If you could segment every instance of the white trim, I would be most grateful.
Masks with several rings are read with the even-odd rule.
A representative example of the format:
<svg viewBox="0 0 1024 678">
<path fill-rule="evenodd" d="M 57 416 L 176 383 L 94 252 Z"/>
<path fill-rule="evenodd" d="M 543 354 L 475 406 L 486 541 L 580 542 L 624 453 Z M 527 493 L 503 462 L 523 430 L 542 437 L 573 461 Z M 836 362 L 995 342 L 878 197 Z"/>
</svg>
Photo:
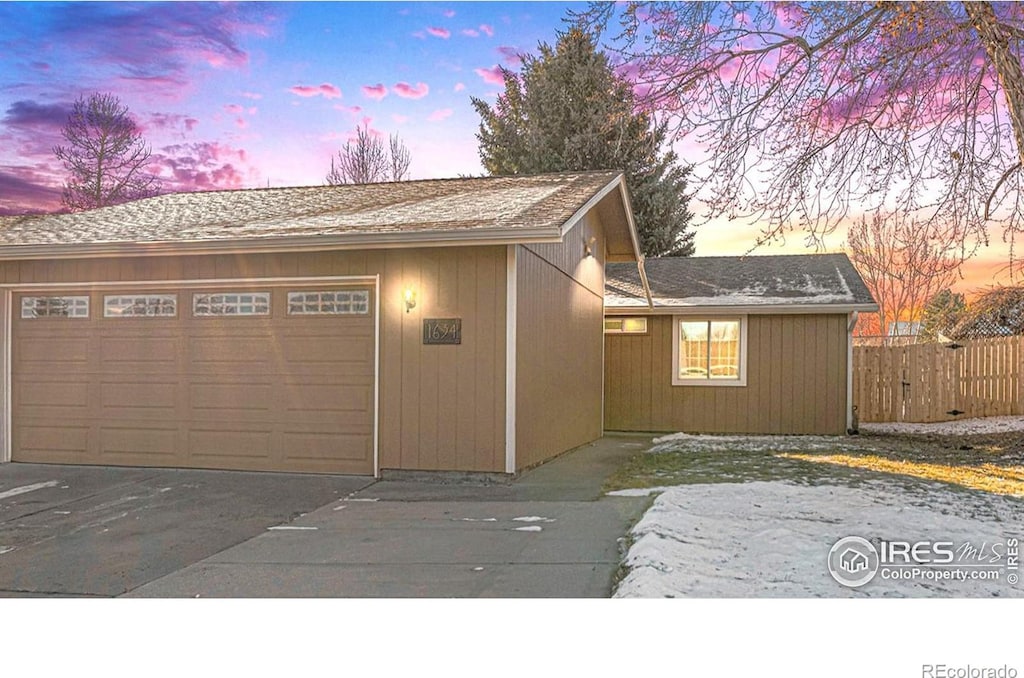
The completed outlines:
<svg viewBox="0 0 1024 678">
<path fill-rule="evenodd" d="M 276 253 L 311 251 L 315 252 L 326 251 L 481 245 L 500 245 L 561 242 L 561 227 L 539 228 L 485 229 L 478 231 L 467 229 L 460 233 L 407 231 L 383 233 L 354 233 L 331 235 L 267 237 L 242 239 L 204 240 L 104 243 L 73 243 L 0 246 L 0 260 L 61 259 L 92 258 L 110 256 L 177 256 L 189 254 Z"/>
<path fill-rule="evenodd" d="M 505 440 L 505 472 L 512 474 L 516 471 L 516 346 L 517 334 L 516 320 L 517 312 L 517 245 L 509 245 L 507 249 L 506 298 L 506 387 L 505 391 L 506 405 Z"/>
<path fill-rule="evenodd" d="M 567 220 L 562 226 L 560 230 L 562 238 L 591 210 L 607 195 L 610 193 L 624 181 L 624 176 L 620 173 L 596 193 Z M 628 206 L 624 205 L 625 206 L 628 212 Z"/>
<path fill-rule="evenodd" d="M 0 381 L 3 385 L 3 391 L 0 395 L 3 429 L 0 433 L 0 463 L 12 460 L 12 400 L 11 396 L 12 380 L 11 352 L 13 341 L 12 333 L 13 297 L 14 293 L 44 289 L 63 290 L 67 289 L 124 287 L 133 286 L 148 289 L 201 287 L 245 283 L 264 286 L 304 285 L 308 284 L 361 285 L 371 284 L 375 286 L 376 299 L 374 377 L 374 396 L 375 402 L 373 443 L 374 449 L 374 477 L 379 477 L 379 423 L 380 415 L 379 400 L 380 378 L 380 273 L 372 276 L 332 276 L 300 277 L 195 279 L 162 281 L 96 281 L 77 283 L 59 283 L 0 284 L 3 300 L 0 310 L 4 331 L 0 341 L 0 349 L 3 353 L 0 363 Z"/>
<path fill-rule="evenodd" d="M 846 395 L 846 415 L 847 423 L 846 428 L 848 432 L 853 431 L 853 334 L 859 315 L 856 311 L 849 313 L 848 323 L 847 340 L 847 372 Z"/>
<path fill-rule="evenodd" d="M 853 312 L 878 312 L 877 304 L 765 304 L 763 305 L 698 305 L 676 306 L 663 305 L 649 308 L 645 305 L 629 306 L 606 306 L 606 315 L 761 315 L 786 314 L 847 314 Z"/>
<path fill-rule="evenodd" d="M 745 387 L 747 383 L 747 329 L 748 321 L 747 316 L 733 314 L 714 316 L 696 316 L 678 315 L 672 317 L 672 331 L 673 351 L 672 356 L 672 386 L 721 387 Z M 688 379 L 679 377 L 679 351 L 680 347 L 679 326 L 681 320 L 692 321 L 734 321 L 738 320 L 740 324 L 739 379 L 700 379 L 696 378 Z"/>
<path fill-rule="evenodd" d="M 197 288 L 226 285 L 247 284 L 251 286 L 273 286 L 277 287 L 291 284 L 314 285 L 322 283 L 347 285 L 372 284 L 375 280 L 374 276 L 362 275 L 358 276 L 305 276 L 257 278 L 226 278 L 159 280 L 107 281 L 23 283 L 0 283 L 0 288 L 15 291 L 29 291 L 41 289 L 64 290 L 101 288 L 134 287 L 146 290 L 172 287 Z"/>
<path fill-rule="evenodd" d="M 2 337 L 0 337 L 0 350 L 2 354 L 0 358 L 0 384 L 2 384 L 2 394 L 0 394 L 0 404 L 2 415 L 0 419 L 0 463 L 10 462 L 12 458 L 12 386 L 12 374 L 11 365 L 12 357 L 13 293 L 9 290 L 3 290 L 0 305 L 0 322 L 2 322 Z"/>
<path fill-rule="evenodd" d="M 373 454 L 374 478 L 380 478 L 379 441 L 380 417 L 380 361 L 381 295 L 381 277 L 378 272 L 375 276 L 375 325 L 374 358 L 374 410 L 373 433 Z"/>
<path fill-rule="evenodd" d="M 634 315 L 632 316 L 621 316 L 605 317 L 605 321 L 604 334 L 609 335 L 645 335 L 649 333 L 648 320 L 648 316 L 644 315 Z M 625 322 L 629 320 L 643 320 L 643 330 L 625 330 Z M 606 323 L 610 320 L 617 320 L 621 319 L 623 325 L 621 329 L 615 330 L 609 330 Z"/>
</svg>

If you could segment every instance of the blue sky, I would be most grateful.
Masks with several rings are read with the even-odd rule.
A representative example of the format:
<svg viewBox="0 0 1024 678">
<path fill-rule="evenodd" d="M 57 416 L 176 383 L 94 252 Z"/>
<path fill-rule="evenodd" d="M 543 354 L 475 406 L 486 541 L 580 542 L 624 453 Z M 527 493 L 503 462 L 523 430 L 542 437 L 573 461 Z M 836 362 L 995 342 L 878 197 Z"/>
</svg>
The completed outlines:
<svg viewBox="0 0 1024 678">
<path fill-rule="evenodd" d="M 142 126 L 167 188 L 178 190 L 321 184 L 332 156 L 360 125 L 401 136 L 411 150 L 413 179 L 481 173 L 474 136 L 478 121 L 469 97 L 493 98 L 501 88 L 496 66 L 517 67 L 516 53 L 535 49 L 538 41 L 555 42 L 567 3 L 224 3 L 10 3 L 0 4 L 0 168 L 0 213 L 57 207 L 62 172 L 51 152 L 71 104 L 78 96 L 99 90 L 119 96 Z"/>
</svg>

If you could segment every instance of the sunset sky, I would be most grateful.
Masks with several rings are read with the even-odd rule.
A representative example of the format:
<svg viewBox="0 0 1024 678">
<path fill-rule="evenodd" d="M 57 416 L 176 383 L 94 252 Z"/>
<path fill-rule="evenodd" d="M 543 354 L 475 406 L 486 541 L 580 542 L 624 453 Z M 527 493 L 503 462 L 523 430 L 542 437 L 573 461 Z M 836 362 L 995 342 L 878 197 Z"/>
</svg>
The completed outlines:
<svg viewBox="0 0 1024 678">
<path fill-rule="evenodd" d="M 322 184 L 332 156 L 362 123 L 383 133 L 398 133 L 410 149 L 412 179 L 481 174 L 475 134 L 479 120 L 470 103 L 470 95 L 492 100 L 502 88 L 497 66 L 518 67 L 517 53 L 536 50 L 538 41 L 555 42 L 569 3 L 549 2 L 356 3 L 0 3 L 0 215 L 58 208 L 62 170 L 52 153 L 72 102 L 80 95 L 100 90 L 118 95 L 140 123 L 168 191 Z M 718 220 L 697 229 L 697 254 L 742 254 L 752 246 L 758 230 L 756 225 Z M 965 269 L 965 291 L 993 283 L 993 271 L 1009 259 L 997 241 Z M 804 252 L 803 238 L 795 232 L 784 247 L 761 249 L 759 253 Z M 827 245 L 837 249 L 844 239 L 840 233 Z"/>
</svg>

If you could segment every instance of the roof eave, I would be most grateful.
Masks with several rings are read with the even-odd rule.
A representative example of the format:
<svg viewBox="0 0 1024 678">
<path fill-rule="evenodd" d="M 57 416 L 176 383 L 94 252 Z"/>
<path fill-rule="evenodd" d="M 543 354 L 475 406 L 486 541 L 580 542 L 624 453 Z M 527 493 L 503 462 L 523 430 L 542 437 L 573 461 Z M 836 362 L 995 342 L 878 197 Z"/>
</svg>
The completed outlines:
<svg viewBox="0 0 1024 678">
<path fill-rule="evenodd" d="M 315 235 L 180 241 L 75 243 L 0 246 L 0 261 L 63 258 L 90 258 L 116 256 L 167 256 L 192 254 L 261 253 L 426 247 L 505 245 L 560 242 L 563 237 L 559 228 L 488 229 L 469 233 L 425 232 L 364 233 L 333 235 Z"/>
<path fill-rule="evenodd" d="M 690 315 L 699 314 L 703 315 L 734 314 L 752 315 L 783 314 L 829 314 L 858 312 L 871 313 L 880 310 L 877 304 L 860 303 L 800 304 L 718 305 L 656 305 L 652 307 L 641 305 L 632 306 L 610 305 L 606 302 L 605 311 L 606 315 Z"/>
</svg>

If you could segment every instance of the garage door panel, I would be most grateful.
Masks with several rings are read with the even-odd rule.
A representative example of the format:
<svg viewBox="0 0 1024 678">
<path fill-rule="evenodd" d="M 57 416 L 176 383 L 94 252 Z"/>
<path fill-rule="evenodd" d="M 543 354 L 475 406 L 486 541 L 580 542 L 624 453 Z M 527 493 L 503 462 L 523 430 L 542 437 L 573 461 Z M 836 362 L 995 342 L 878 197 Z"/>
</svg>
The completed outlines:
<svg viewBox="0 0 1024 678">
<path fill-rule="evenodd" d="M 272 434 L 270 430 L 257 431 L 242 429 L 236 430 L 213 430 L 193 429 L 188 432 L 190 457 L 197 458 L 230 460 L 235 459 L 269 459 L 271 455 L 271 440 Z"/>
<path fill-rule="evenodd" d="M 177 455 L 178 429 L 155 425 L 151 427 L 99 427 L 99 451 L 102 456 L 119 455 L 129 455 L 146 460 L 154 455 L 172 458 Z"/>
<path fill-rule="evenodd" d="M 86 408 L 89 400 L 89 382 L 65 382 L 50 380 L 29 381 L 22 380 L 18 382 L 16 407 L 37 408 L 62 407 Z"/>
<path fill-rule="evenodd" d="M 76 425 L 58 425 L 47 419 L 40 419 L 35 423 L 26 420 L 18 427 L 14 442 L 17 450 L 31 454 L 34 461 L 45 462 L 74 463 L 87 463 L 86 458 L 89 447 L 89 424 L 83 423 Z"/>
<path fill-rule="evenodd" d="M 57 366 L 60 370 L 69 369 L 68 363 L 77 363 L 83 366 L 88 364 L 90 352 L 90 344 L 87 339 L 79 338 L 51 338 L 36 336 L 27 341 L 23 341 L 19 346 L 19 360 L 23 362 L 39 364 L 43 367 L 47 364 Z"/>
<path fill-rule="evenodd" d="M 92 318 L 13 319 L 14 459 L 20 461 L 369 474 L 373 472 L 373 445 L 376 323 L 371 315 L 288 316 L 278 299 L 285 291 L 275 290 L 271 317 L 193 317 L 190 290 L 178 288 L 178 316 L 174 318 L 104 318 L 95 291 Z"/>
<path fill-rule="evenodd" d="M 100 407 L 105 408 L 153 408 L 175 410 L 178 382 L 105 381 L 100 383 Z M 138 375 L 132 375 L 132 379 L 137 379 Z"/>
<path fill-rule="evenodd" d="M 243 382 L 234 384 L 214 383 L 198 384 L 192 383 L 189 388 L 189 403 L 192 408 L 210 411 L 224 410 L 239 411 L 269 411 L 273 404 L 273 387 L 265 382 L 260 384 Z"/>
<path fill-rule="evenodd" d="M 353 461 L 364 461 L 372 459 L 372 437 L 366 434 L 291 432 L 285 431 L 283 447 L 286 459 L 325 462 L 336 460 Z"/>
</svg>

